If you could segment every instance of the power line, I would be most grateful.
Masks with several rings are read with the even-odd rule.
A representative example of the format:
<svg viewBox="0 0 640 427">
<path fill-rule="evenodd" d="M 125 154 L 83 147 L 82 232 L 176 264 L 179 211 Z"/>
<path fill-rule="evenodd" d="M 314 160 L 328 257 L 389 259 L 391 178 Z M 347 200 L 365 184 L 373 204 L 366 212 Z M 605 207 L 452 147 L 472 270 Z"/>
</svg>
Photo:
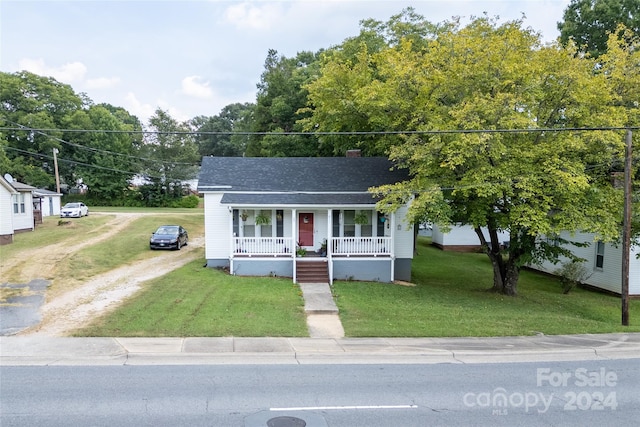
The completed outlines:
<svg viewBox="0 0 640 427">
<path fill-rule="evenodd" d="M 41 129 L 28 127 L 6 119 L 1 119 L 20 127 L 13 130 L 21 130 L 36 133 L 75 148 L 82 149 L 98 153 L 121 156 L 138 161 L 140 160 L 154 162 L 158 162 L 165 164 L 169 163 L 155 159 L 135 156 L 117 152 L 89 147 L 83 145 L 70 142 L 48 134 L 45 132 L 58 131 L 66 131 L 70 132 L 72 130 L 50 129 Z M 87 132 L 103 133 L 107 131 L 103 130 L 95 130 L 91 131 L 77 130 L 79 132 L 89 133 Z M 171 162 L 171 164 L 178 165 L 186 165 L 193 166 L 193 163 L 177 162 Z M 122 133 L 126 133 L 129 131 L 115 131 L 110 132 L 112 133 L 118 132 Z M 0 128 L 1 130 L 6 128 Z"/>
<path fill-rule="evenodd" d="M 640 130 L 640 126 L 589 127 L 547 128 L 505 129 L 462 129 L 440 130 L 414 130 L 392 131 L 324 131 L 302 132 L 298 131 L 288 132 L 220 131 L 162 131 L 140 130 L 113 130 L 91 129 L 67 129 L 45 128 L 31 128 L 20 125 L 22 127 L 0 127 L 0 131 L 64 132 L 73 133 L 86 132 L 132 134 L 195 135 L 241 135 L 245 136 L 260 135 L 284 135 L 301 136 L 305 135 L 332 136 L 383 135 L 424 135 L 457 134 L 500 133 L 542 133 L 610 131 Z"/>
<path fill-rule="evenodd" d="M 177 180 L 179 179 L 167 176 L 163 177 L 147 174 L 143 174 L 139 172 L 126 171 L 82 162 L 62 158 L 58 156 L 58 161 L 68 164 L 75 165 L 83 166 L 91 168 L 104 170 L 128 175 L 133 176 L 141 176 L 149 178 L 161 180 L 162 179 L 173 180 Z M 44 154 L 31 152 L 26 150 L 19 149 L 14 147 L 4 147 L 5 149 L 22 153 L 36 158 L 53 160 L 53 156 L 48 155 Z"/>
</svg>

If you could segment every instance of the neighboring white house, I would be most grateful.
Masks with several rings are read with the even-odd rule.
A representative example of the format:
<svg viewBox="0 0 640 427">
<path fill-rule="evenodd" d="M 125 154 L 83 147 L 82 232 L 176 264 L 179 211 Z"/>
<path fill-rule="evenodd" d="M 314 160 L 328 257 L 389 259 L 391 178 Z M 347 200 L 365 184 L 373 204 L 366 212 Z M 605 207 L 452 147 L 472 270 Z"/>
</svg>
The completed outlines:
<svg viewBox="0 0 640 427">
<path fill-rule="evenodd" d="M 35 227 L 33 208 L 33 192 L 37 188 L 15 181 L 10 183 L 18 193 L 12 195 L 12 203 L 13 207 L 12 211 L 13 215 L 13 222 L 14 232 L 33 231 Z"/>
<path fill-rule="evenodd" d="M 34 199 L 34 204 L 36 199 L 41 199 L 39 204 L 41 212 L 42 217 L 52 216 L 56 216 L 60 215 L 61 201 L 62 194 L 52 191 L 44 189 L 36 189 L 33 191 Z"/>
<path fill-rule="evenodd" d="M 13 242 L 14 229 L 13 222 L 13 195 L 17 196 L 19 194 L 15 189 L 4 177 L 0 176 L 0 245 L 8 244 Z"/>
<path fill-rule="evenodd" d="M 574 255 L 585 260 L 583 264 L 586 268 L 588 276 L 583 282 L 587 285 L 615 293 L 621 294 L 622 272 L 622 246 L 597 241 L 594 234 L 588 233 L 574 233 L 562 232 L 559 237 L 564 240 L 590 244 L 582 248 L 572 244 L 565 245 Z M 630 251 L 629 295 L 640 295 L 640 261 L 637 257 L 640 252 L 640 247 L 632 246 Z M 540 265 L 531 265 L 530 268 L 553 274 L 567 259 L 562 259 L 556 264 L 546 261 Z"/>
<path fill-rule="evenodd" d="M 471 225 L 451 225 L 449 232 L 443 232 L 435 223 L 432 228 L 432 244 L 444 250 L 464 252 L 470 252 L 479 250 L 481 246 L 479 238 Z M 508 231 L 499 231 L 498 238 L 501 244 L 509 241 L 509 235 Z M 488 236 L 486 228 L 482 228 L 486 236 Z"/>
<path fill-rule="evenodd" d="M 575 256 L 587 260 L 582 263 L 587 269 L 588 278 L 584 280 L 584 284 L 597 288 L 619 294 L 621 293 L 622 271 L 622 247 L 607 243 L 597 242 L 593 234 L 587 233 L 576 233 L 572 235 L 568 232 L 563 232 L 559 237 L 564 240 L 582 243 L 589 243 L 589 246 L 582 247 L 571 244 L 567 246 Z M 480 240 L 471 226 L 452 226 L 450 232 L 444 233 L 434 224 L 433 229 L 432 243 L 444 250 L 470 251 L 480 248 Z M 629 295 L 640 295 L 640 261 L 637 257 L 640 252 L 640 247 L 632 246 L 630 256 Z M 529 265 L 529 268 L 552 274 L 561 267 L 562 263 L 568 261 L 561 258 L 556 265 L 547 260 L 540 265 Z M 499 237 L 501 243 L 508 242 L 509 238 L 508 232 L 500 232 Z"/>
<path fill-rule="evenodd" d="M 321 280 L 346 279 L 390 282 L 397 280 L 410 280 L 414 243 L 414 228 L 405 222 L 406 206 L 389 216 L 375 210 L 376 199 L 367 191 L 370 187 L 402 181 L 408 178 L 407 171 L 393 169 L 388 159 L 379 157 L 278 158 L 204 157 L 198 182 L 198 192 L 204 196 L 205 224 L 205 255 L 208 267 L 227 267 L 232 274 L 256 276 L 268 275 L 290 277 L 297 283 Z M 304 251 L 306 256 L 296 256 Z"/>
</svg>

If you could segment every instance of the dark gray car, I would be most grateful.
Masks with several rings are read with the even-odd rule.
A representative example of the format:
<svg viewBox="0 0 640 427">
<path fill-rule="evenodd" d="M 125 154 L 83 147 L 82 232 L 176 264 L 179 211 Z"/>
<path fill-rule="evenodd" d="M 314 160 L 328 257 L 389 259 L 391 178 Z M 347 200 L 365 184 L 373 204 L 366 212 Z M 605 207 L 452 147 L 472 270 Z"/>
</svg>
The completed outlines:
<svg viewBox="0 0 640 427">
<path fill-rule="evenodd" d="M 162 225 L 152 235 L 150 239 L 150 249 L 173 249 L 180 250 L 182 246 L 187 245 L 188 241 L 188 234 L 186 229 L 178 225 Z"/>
</svg>

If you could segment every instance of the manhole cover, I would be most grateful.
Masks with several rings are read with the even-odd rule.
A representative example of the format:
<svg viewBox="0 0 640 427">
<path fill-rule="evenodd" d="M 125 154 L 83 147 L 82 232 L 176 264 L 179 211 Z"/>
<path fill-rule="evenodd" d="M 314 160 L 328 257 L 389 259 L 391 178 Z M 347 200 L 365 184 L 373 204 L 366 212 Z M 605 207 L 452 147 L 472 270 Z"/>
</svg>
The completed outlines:
<svg viewBox="0 0 640 427">
<path fill-rule="evenodd" d="M 267 421 L 267 427 L 306 427 L 306 422 L 300 418 L 288 416 L 281 416 L 279 417 L 272 418 Z"/>
</svg>

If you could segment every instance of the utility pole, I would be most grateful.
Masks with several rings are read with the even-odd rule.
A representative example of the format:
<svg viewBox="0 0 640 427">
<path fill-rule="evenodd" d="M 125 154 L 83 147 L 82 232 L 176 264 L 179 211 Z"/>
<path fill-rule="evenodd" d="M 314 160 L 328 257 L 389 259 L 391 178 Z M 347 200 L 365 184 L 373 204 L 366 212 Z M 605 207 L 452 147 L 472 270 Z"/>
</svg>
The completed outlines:
<svg viewBox="0 0 640 427">
<path fill-rule="evenodd" d="M 629 278 L 631 231 L 631 198 L 632 186 L 631 177 L 632 155 L 632 131 L 627 129 L 626 136 L 625 165 L 624 180 L 624 208 L 622 242 L 622 281 L 621 285 L 622 315 L 622 326 L 629 326 Z"/>
<path fill-rule="evenodd" d="M 59 152 L 57 148 L 53 148 L 54 167 L 55 173 L 56 185 L 56 189 L 57 193 L 60 193 L 60 181 L 58 169 L 57 157 L 57 153 Z"/>
</svg>

